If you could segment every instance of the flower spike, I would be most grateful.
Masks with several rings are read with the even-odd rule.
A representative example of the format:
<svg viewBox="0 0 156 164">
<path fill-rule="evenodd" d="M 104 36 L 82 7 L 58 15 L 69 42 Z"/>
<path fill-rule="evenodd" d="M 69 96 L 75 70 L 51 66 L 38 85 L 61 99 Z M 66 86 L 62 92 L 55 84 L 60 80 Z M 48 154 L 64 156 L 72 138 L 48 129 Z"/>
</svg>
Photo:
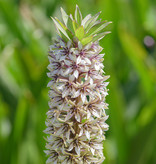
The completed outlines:
<svg viewBox="0 0 156 164">
<path fill-rule="evenodd" d="M 84 19 L 77 4 L 74 17 L 70 14 L 69 16 L 61 7 L 62 22 L 57 18 L 52 18 L 58 34 L 58 38 L 54 40 L 54 44 L 49 47 L 49 51 L 48 58 L 50 63 L 47 67 L 49 71 L 47 74 L 51 81 L 46 85 L 50 88 L 49 93 L 49 109 L 47 113 L 46 126 L 48 127 L 43 131 L 47 134 L 46 143 L 46 148 L 45 152 L 48 157 L 46 164 L 101 164 L 105 158 L 103 154 L 103 140 L 105 140 L 105 131 L 107 131 L 109 127 L 105 122 L 108 117 L 104 110 L 108 109 L 108 105 L 105 101 L 108 89 L 107 88 L 108 82 L 105 81 L 110 77 L 104 75 L 103 67 L 103 60 L 104 54 L 100 54 L 103 49 L 99 44 L 99 40 L 103 38 L 106 34 L 111 33 L 104 28 L 112 22 L 107 22 L 98 19 L 100 12 L 93 16 L 89 14 Z"/>
</svg>

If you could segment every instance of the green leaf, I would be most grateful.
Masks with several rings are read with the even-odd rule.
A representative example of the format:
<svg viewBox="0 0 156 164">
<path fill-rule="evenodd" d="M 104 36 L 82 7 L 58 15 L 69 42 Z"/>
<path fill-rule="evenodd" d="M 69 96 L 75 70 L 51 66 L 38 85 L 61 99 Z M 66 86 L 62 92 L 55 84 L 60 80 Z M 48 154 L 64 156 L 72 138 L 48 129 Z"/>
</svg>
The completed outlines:
<svg viewBox="0 0 156 164">
<path fill-rule="evenodd" d="M 55 17 L 55 18 L 62 27 L 66 32 L 67 34 L 70 38 L 71 40 L 73 37 L 73 35 L 71 31 L 61 22 Z"/>
<path fill-rule="evenodd" d="M 73 25 L 73 21 L 69 15 L 68 18 L 67 28 L 74 34 L 75 32 Z"/>
<path fill-rule="evenodd" d="M 66 13 L 63 8 L 61 8 L 61 12 L 63 21 L 66 26 L 67 26 L 68 19 L 68 15 Z"/>
<path fill-rule="evenodd" d="M 146 50 L 144 48 L 138 41 L 136 38 L 129 33 L 122 27 L 118 29 L 119 37 L 122 46 L 124 50 L 126 55 L 127 55 L 129 59 L 132 63 L 137 72 L 140 77 L 142 85 L 142 87 L 146 94 L 145 95 L 146 97 L 151 98 L 152 94 L 154 94 L 154 85 L 153 76 L 152 76 L 149 68 L 146 64 L 147 59 L 148 59 Z"/>
<path fill-rule="evenodd" d="M 72 39 L 73 37 L 73 35 L 71 31 L 61 22 L 55 17 L 55 18 L 56 19 L 52 18 L 56 26 L 62 33 L 63 34 L 69 39 Z"/>
<path fill-rule="evenodd" d="M 27 115 L 27 103 L 26 99 L 22 97 L 23 98 L 19 99 L 18 105 L 16 111 L 16 115 L 14 121 L 14 133 L 13 131 L 14 135 L 14 140 L 17 142 L 22 136 L 23 131 L 24 133 L 24 127 Z"/>
<path fill-rule="evenodd" d="M 72 23 L 74 31 L 75 32 L 79 26 L 76 22 L 77 21 L 73 20 Z"/>
<path fill-rule="evenodd" d="M 83 38 L 81 41 L 82 45 L 85 45 L 91 42 L 93 38 L 93 36 L 88 36 L 90 37 Z"/>
<path fill-rule="evenodd" d="M 98 13 L 89 19 L 86 23 L 84 27 L 86 32 L 93 26 L 99 16 L 101 12 L 98 12 Z"/>
<path fill-rule="evenodd" d="M 98 40 L 100 40 L 107 34 L 112 33 L 109 31 L 105 31 L 107 32 L 100 33 L 95 36 L 94 36 L 92 41 L 94 42 Z"/>
<path fill-rule="evenodd" d="M 57 21 L 52 17 L 51 17 L 57 29 L 58 30 L 65 36 L 70 40 L 69 36 L 67 35 L 66 30 L 60 25 L 61 24 L 57 22 L 59 21 Z"/>
<path fill-rule="evenodd" d="M 101 22 L 100 22 L 96 24 L 92 27 L 90 29 L 86 34 L 85 36 L 89 36 L 102 25 L 105 21 Z"/>
<path fill-rule="evenodd" d="M 80 40 L 82 40 L 84 36 L 85 32 L 83 26 L 80 26 L 75 32 L 75 36 Z"/>
<path fill-rule="evenodd" d="M 155 114 L 156 116 L 155 104 L 156 106 L 155 101 L 156 103 L 156 96 L 155 96 L 153 97 L 152 97 L 151 101 L 149 102 L 151 103 L 149 103 L 142 108 L 138 117 L 137 120 L 136 119 L 138 125 L 142 127 L 143 127 L 149 124 L 152 119 L 153 121 Z"/>
<path fill-rule="evenodd" d="M 81 25 L 85 26 L 86 22 L 91 18 L 91 14 L 89 14 L 82 20 Z"/>
<path fill-rule="evenodd" d="M 142 128 L 137 131 L 137 135 L 135 135 L 132 139 L 131 144 L 128 150 L 128 155 L 129 153 L 127 161 L 124 162 L 127 164 L 155 164 L 152 162 L 148 162 L 149 158 L 150 160 L 150 155 L 153 154 L 155 154 L 155 152 L 153 153 L 153 152 L 155 148 L 156 134 L 156 122 L 155 120 L 156 114 L 152 114 L 154 115 L 153 118 L 151 118 L 149 123 L 143 128 Z M 147 109 L 150 110 L 150 108 Z M 147 131 L 148 128 L 148 133 Z"/>
<path fill-rule="evenodd" d="M 108 25 L 113 22 L 106 22 L 106 23 L 102 22 L 98 24 L 93 26 L 89 31 L 88 33 L 89 33 L 89 35 L 93 35 L 98 33 L 101 32 L 101 30 L 103 30 Z M 104 23 L 104 24 L 103 24 Z M 102 24 L 102 25 L 101 24 Z M 100 25 L 101 25 L 101 26 Z M 100 26 L 100 27 L 99 26 Z M 99 27 L 99 28 L 98 28 Z"/>
<path fill-rule="evenodd" d="M 70 39 L 63 34 L 65 33 L 60 32 L 62 31 L 58 29 L 55 23 L 54 24 L 54 25 L 56 29 L 57 34 L 66 42 Z"/>
<path fill-rule="evenodd" d="M 66 42 L 68 42 L 69 39 L 60 31 L 59 31 L 58 35 Z"/>
<path fill-rule="evenodd" d="M 82 17 L 82 15 L 80 10 L 77 4 L 76 6 L 75 15 L 75 19 L 78 24 L 81 25 Z"/>
</svg>

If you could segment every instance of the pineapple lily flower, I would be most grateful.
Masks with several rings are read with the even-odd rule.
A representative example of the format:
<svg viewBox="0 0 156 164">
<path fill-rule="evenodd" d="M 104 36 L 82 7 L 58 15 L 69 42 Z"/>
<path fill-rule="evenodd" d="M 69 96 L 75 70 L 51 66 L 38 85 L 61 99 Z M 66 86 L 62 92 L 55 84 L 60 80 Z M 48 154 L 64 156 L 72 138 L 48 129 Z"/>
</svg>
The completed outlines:
<svg viewBox="0 0 156 164">
<path fill-rule="evenodd" d="M 109 83 L 105 81 L 110 77 L 104 75 L 103 67 L 103 58 L 104 54 L 101 54 L 102 48 L 99 44 L 99 40 L 109 33 L 108 31 L 104 31 L 104 28 L 112 22 L 103 22 L 98 19 L 100 12 L 93 16 L 89 14 L 83 19 L 78 6 L 76 6 L 74 19 L 72 15 L 67 15 L 65 11 L 61 8 L 63 23 L 56 18 L 52 18 L 55 25 L 58 38 L 54 40 L 54 44 L 49 47 L 49 54 L 48 56 L 50 64 L 48 66 L 49 71 L 48 76 L 51 80 L 48 84 L 49 89 L 49 110 L 47 113 L 46 125 L 47 127 L 44 132 L 47 134 L 46 142 L 46 148 L 45 152 L 48 157 L 46 164 L 101 164 L 105 158 L 103 154 L 103 142 L 105 139 L 105 131 L 107 131 L 109 126 L 105 122 L 108 117 L 105 112 L 105 109 L 108 109 L 108 105 L 105 101 L 108 89 L 106 88 Z"/>
</svg>

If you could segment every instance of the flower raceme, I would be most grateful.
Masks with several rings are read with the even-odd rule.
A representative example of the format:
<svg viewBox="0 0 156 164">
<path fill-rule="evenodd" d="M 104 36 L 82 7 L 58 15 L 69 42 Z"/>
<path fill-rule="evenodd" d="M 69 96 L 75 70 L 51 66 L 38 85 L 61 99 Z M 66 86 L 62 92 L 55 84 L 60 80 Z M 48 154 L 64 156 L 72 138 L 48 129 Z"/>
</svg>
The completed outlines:
<svg viewBox="0 0 156 164">
<path fill-rule="evenodd" d="M 51 80 L 48 84 L 49 89 L 49 110 L 47 114 L 46 124 L 47 128 L 44 132 L 47 134 L 46 142 L 46 148 L 45 152 L 48 156 L 46 163 L 51 164 L 99 164 L 104 161 L 103 148 L 103 140 L 105 140 L 104 133 L 108 130 L 108 126 L 105 122 L 108 117 L 105 112 L 105 109 L 108 109 L 108 105 L 105 101 L 108 89 L 106 88 L 109 83 L 105 81 L 110 77 L 104 75 L 103 67 L 103 60 L 104 54 L 101 54 L 102 48 L 99 44 L 99 40 L 109 33 L 108 31 L 104 31 L 104 28 L 112 22 L 103 22 L 98 19 L 100 13 L 98 13 L 94 16 L 88 15 L 83 19 L 78 6 L 76 6 L 75 17 L 71 15 L 67 15 L 65 11 L 61 8 L 63 23 L 56 18 L 52 18 L 54 22 L 58 36 L 53 45 L 49 46 L 49 52 L 48 56 L 50 64 L 48 66 L 49 71 L 48 76 Z"/>
</svg>

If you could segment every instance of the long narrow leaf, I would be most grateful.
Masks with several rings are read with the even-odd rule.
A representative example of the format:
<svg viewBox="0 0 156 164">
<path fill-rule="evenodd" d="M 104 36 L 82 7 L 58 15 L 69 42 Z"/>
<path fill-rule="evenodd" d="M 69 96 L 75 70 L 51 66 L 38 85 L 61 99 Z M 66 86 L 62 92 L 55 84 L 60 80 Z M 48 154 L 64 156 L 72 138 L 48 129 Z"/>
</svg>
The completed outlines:
<svg viewBox="0 0 156 164">
<path fill-rule="evenodd" d="M 89 36 L 102 25 L 105 21 L 101 22 L 96 23 L 98 24 L 94 24 L 94 26 L 90 28 L 90 29 L 86 34 L 86 36 Z"/>
<path fill-rule="evenodd" d="M 73 35 L 71 31 L 60 21 L 55 17 L 56 20 L 61 26 L 65 31 L 70 39 L 74 38 L 73 37 Z"/>
<path fill-rule="evenodd" d="M 85 32 L 83 26 L 80 26 L 75 32 L 76 37 L 80 40 L 84 37 Z"/>
<path fill-rule="evenodd" d="M 85 27 L 85 31 L 88 31 L 94 24 L 99 16 L 101 12 L 98 12 L 97 14 L 92 17 L 86 22 Z"/>
<path fill-rule="evenodd" d="M 80 10 L 77 4 L 76 6 L 75 15 L 75 19 L 78 24 L 80 25 L 82 20 L 82 15 Z"/>
<path fill-rule="evenodd" d="M 95 35 L 97 36 L 94 36 L 92 41 L 94 42 L 98 40 L 100 40 L 107 34 L 112 33 L 109 31 L 107 31 L 102 33 Z"/>
<path fill-rule="evenodd" d="M 142 85 L 142 88 L 145 92 L 147 97 L 152 96 L 154 90 L 153 85 L 152 79 L 153 79 L 151 75 L 150 71 L 145 63 L 147 56 L 145 50 L 134 37 L 127 32 L 126 33 L 125 29 L 121 28 L 120 30 L 119 28 L 119 37 L 122 45 L 124 49 L 126 54 L 136 69 L 137 72 L 140 77 Z"/>
<path fill-rule="evenodd" d="M 93 35 L 98 33 L 102 31 L 100 30 L 102 30 L 108 25 L 113 22 L 108 22 L 103 24 L 100 26 L 100 27 L 93 31 L 90 35 Z M 92 26 L 91 30 L 93 28 Z"/>
<path fill-rule="evenodd" d="M 63 28 L 55 19 L 51 17 L 57 29 L 61 32 L 62 32 L 62 34 L 68 38 L 70 41 L 70 39 L 66 32 Z"/>
<path fill-rule="evenodd" d="M 68 16 L 62 7 L 61 8 L 61 12 L 63 21 L 66 26 L 67 26 L 68 20 Z"/>
<path fill-rule="evenodd" d="M 82 20 L 81 25 L 84 26 L 85 26 L 86 22 L 91 18 L 91 14 L 89 14 Z"/>
</svg>

